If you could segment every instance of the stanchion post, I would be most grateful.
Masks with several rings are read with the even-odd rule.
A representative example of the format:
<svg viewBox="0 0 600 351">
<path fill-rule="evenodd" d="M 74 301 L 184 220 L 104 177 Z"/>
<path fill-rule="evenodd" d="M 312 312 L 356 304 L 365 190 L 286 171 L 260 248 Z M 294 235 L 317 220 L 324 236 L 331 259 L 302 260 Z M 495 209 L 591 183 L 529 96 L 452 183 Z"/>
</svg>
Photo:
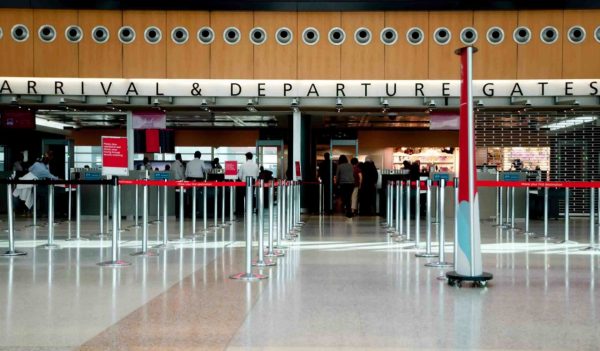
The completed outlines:
<svg viewBox="0 0 600 351">
<path fill-rule="evenodd" d="M 432 250 L 431 226 L 432 222 L 432 197 L 431 195 L 432 183 L 431 179 L 427 179 L 426 184 L 426 245 L 425 252 L 415 254 L 416 257 L 437 257 L 437 254 L 433 253 Z"/>
<path fill-rule="evenodd" d="M 197 190 L 196 186 L 193 186 L 192 189 L 192 234 L 195 234 L 196 232 L 196 208 L 197 202 L 196 204 L 197 198 Z"/>
<path fill-rule="evenodd" d="M 208 233 L 207 213 L 207 196 L 208 188 L 209 187 L 205 186 L 203 188 L 203 232 L 206 236 L 207 231 Z"/>
<path fill-rule="evenodd" d="M 235 222 L 234 211 L 234 205 L 235 191 L 235 187 L 231 186 L 229 186 L 230 201 L 229 204 L 230 219 L 229 222 L 233 224 Z"/>
<path fill-rule="evenodd" d="M 420 179 L 419 179 L 417 180 L 416 181 L 416 189 L 415 210 L 415 248 L 418 249 L 420 248 L 420 188 Z"/>
<path fill-rule="evenodd" d="M 254 281 L 267 278 L 268 276 L 251 272 L 252 271 L 252 213 L 253 177 L 246 177 L 246 197 L 245 220 L 246 243 L 245 272 L 230 276 L 231 279 L 250 281 Z"/>
<path fill-rule="evenodd" d="M 39 185 L 35 184 L 34 183 L 33 190 L 34 195 L 33 212 L 33 227 L 36 228 L 37 228 L 37 186 Z"/>
<path fill-rule="evenodd" d="M 276 235 L 275 231 L 274 220 L 274 191 L 275 185 L 274 181 L 270 181 L 269 186 L 268 192 L 269 210 L 269 235 L 268 250 L 266 254 L 267 257 L 277 257 L 285 254 L 279 250 L 274 250 L 274 236 Z"/>
<path fill-rule="evenodd" d="M 135 225 L 134 223 L 135 228 L 139 228 L 140 227 L 139 222 L 139 185 L 135 183 Z"/>
<path fill-rule="evenodd" d="M 576 242 L 570 240 L 570 231 L 569 233 L 570 227 L 570 188 L 566 187 L 568 188 L 565 188 L 565 215 L 564 213 L 565 218 L 564 231 L 565 232 L 564 236 L 564 240 L 559 243 L 568 244 L 575 244 Z"/>
<path fill-rule="evenodd" d="M 13 209 L 12 188 L 11 184 L 7 184 L 7 198 L 8 232 L 8 250 L 1 253 L 0 252 L 0 256 L 9 257 L 18 256 L 22 256 L 27 254 L 26 252 L 15 250 L 14 233 L 14 213 Z"/>
<path fill-rule="evenodd" d="M 176 240 L 171 240 L 171 242 L 181 243 L 185 243 L 190 241 L 190 239 L 185 238 L 184 235 L 184 222 L 185 218 L 184 209 L 184 186 L 180 184 L 179 189 L 179 236 Z"/>
<path fill-rule="evenodd" d="M 54 185 L 50 184 L 48 187 L 48 234 L 47 243 L 41 247 L 45 249 L 56 249 L 60 248 L 58 244 L 54 244 Z"/>
<path fill-rule="evenodd" d="M 219 227 L 218 222 L 218 188 L 216 185 L 214 188 L 213 215 L 214 216 L 213 223 L 213 228 L 216 229 Z"/>
<path fill-rule="evenodd" d="M 148 185 L 144 183 L 143 190 L 143 199 L 142 204 L 143 202 L 142 229 L 142 246 L 141 251 L 131 253 L 132 256 L 140 256 L 151 257 L 159 255 L 156 252 L 148 250 L 148 205 L 149 207 L 148 200 Z M 113 238 L 113 247 L 115 243 L 115 239 L 116 233 L 114 233 Z M 113 214 L 117 212 L 113 211 Z"/>
<path fill-rule="evenodd" d="M 499 201 L 501 201 L 501 195 L 500 190 L 502 188 L 496 187 L 496 192 L 495 211 L 496 222 L 495 226 L 497 227 L 501 226 L 501 216 L 499 213 L 500 209 L 502 205 L 499 206 Z M 496 175 L 496 179 L 497 183 L 500 179 L 499 177 L 499 173 L 497 170 Z"/>
<path fill-rule="evenodd" d="M 445 187 L 446 180 L 442 178 L 439 182 L 440 201 L 439 208 L 439 212 L 440 222 L 438 226 L 439 236 L 439 251 L 438 253 L 439 261 L 425 264 L 425 266 L 432 267 L 446 267 L 453 266 L 453 263 L 447 262 L 445 260 L 445 217 L 444 213 Z"/>
<path fill-rule="evenodd" d="M 89 239 L 81 237 L 81 191 L 82 187 L 81 185 L 77 185 L 76 190 L 76 237 L 67 239 L 69 241 L 86 241 Z"/>
<path fill-rule="evenodd" d="M 549 190 L 546 186 L 544 189 L 544 238 L 547 239 L 548 239 L 548 194 Z"/>
<path fill-rule="evenodd" d="M 394 223 L 398 223 L 397 210 L 397 206 L 394 206 L 397 199 L 393 196 L 395 192 L 397 197 L 397 192 L 394 191 L 395 187 L 397 183 L 396 181 L 390 181 L 388 187 L 389 195 L 388 193 L 389 205 L 389 217 L 387 218 L 388 226 L 387 232 L 390 233 L 390 236 L 396 236 L 396 229 Z M 394 215 L 394 210 L 396 207 L 396 215 Z"/>
<path fill-rule="evenodd" d="M 112 186 L 113 194 L 112 210 L 113 218 L 112 223 L 113 231 L 111 253 L 111 259 L 112 260 L 98 263 L 99 266 L 106 267 L 120 267 L 129 266 L 132 264 L 130 263 L 119 259 L 119 241 L 120 235 L 118 229 L 118 202 L 120 201 L 119 197 L 118 188 L 118 177 L 113 178 L 114 182 Z"/>
<path fill-rule="evenodd" d="M 511 194 L 511 229 L 514 230 L 516 229 L 515 224 L 515 188 L 514 186 L 510 188 Z"/>
<path fill-rule="evenodd" d="M 96 235 L 101 239 L 105 237 L 106 237 L 106 233 L 104 231 L 104 186 L 102 183 L 99 188 L 100 189 L 100 193 L 99 214 L 99 224 L 100 230 L 98 234 Z"/>
<path fill-rule="evenodd" d="M 392 182 L 388 181 L 386 185 L 387 192 L 386 195 L 386 219 L 385 226 L 390 227 L 392 227 L 391 216 L 392 196 L 391 191 L 392 193 Z"/>
<path fill-rule="evenodd" d="M 222 192 L 221 215 L 221 226 L 226 226 L 226 219 L 225 221 L 226 213 L 226 188 L 223 184 L 222 188 Z"/>
<path fill-rule="evenodd" d="M 526 197 L 525 206 L 525 231 L 523 234 L 527 236 L 532 236 L 535 234 L 534 233 L 530 231 L 530 222 L 529 224 L 530 218 L 530 213 L 529 215 L 530 207 L 530 189 L 531 188 L 527 187 L 525 188 L 526 194 L 525 192 Z"/>
<path fill-rule="evenodd" d="M 157 224 L 161 222 L 160 215 L 160 187 L 158 186 L 155 188 L 157 189 L 156 193 L 157 199 L 157 212 L 156 216 L 157 218 L 155 222 Z"/>
<path fill-rule="evenodd" d="M 167 221 L 168 215 L 168 191 L 167 180 L 165 180 L 165 184 L 163 187 L 163 238 L 162 243 L 156 246 L 155 247 L 155 248 L 159 248 L 166 249 L 168 248 L 168 219 Z"/>
<path fill-rule="evenodd" d="M 319 187 L 318 192 L 319 199 L 318 202 L 318 214 L 321 215 L 323 214 L 323 185 L 321 180 L 319 178 L 318 187 Z"/>
<path fill-rule="evenodd" d="M 589 234 L 590 238 L 589 241 L 589 246 L 584 249 L 585 250 L 598 250 L 595 243 L 595 226 L 596 228 L 595 219 L 595 193 L 596 189 L 594 188 L 590 188 L 590 203 Z"/>
<path fill-rule="evenodd" d="M 510 191 L 509 187 L 506 187 L 506 202 L 505 227 L 510 228 L 510 202 L 511 204 L 510 197 Z"/>
<path fill-rule="evenodd" d="M 406 226 L 406 230 L 405 234 L 406 238 L 405 242 L 410 242 L 412 241 L 410 237 L 410 227 L 411 205 L 411 197 L 410 199 L 411 193 L 411 184 L 410 180 L 407 180 L 405 184 L 406 184 L 406 201 L 405 205 L 406 211 L 406 220 L 405 218 Z"/>
<path fill-rule="evenodd" d="M 260 179 L 257 192 L 257 206 L 258 228 L 258 257 L 253 263 L 254 266 L 275 266 L 277 262 L 264 257 L 264 180 Z"/>
</svg>

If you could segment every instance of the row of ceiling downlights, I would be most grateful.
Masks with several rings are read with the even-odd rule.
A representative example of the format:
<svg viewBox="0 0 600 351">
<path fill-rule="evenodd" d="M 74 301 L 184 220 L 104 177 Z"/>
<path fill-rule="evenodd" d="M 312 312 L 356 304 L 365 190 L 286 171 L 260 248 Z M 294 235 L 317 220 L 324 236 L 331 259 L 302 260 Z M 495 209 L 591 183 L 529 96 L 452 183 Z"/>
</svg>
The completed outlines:
<svg viewBox="0 0 600 351">
<path fill-rule="evenodd" d="M 586 30 L 581 26 L 576 25 L 569 28 L 567 32 L 567 39 L 574 44 L 582 43 L 586 38 Z M 519 44 L 526 44 L 532 39 L 533 35 L 529 27 L 519 26 L 513 32 L 513 40 Z M 21 23 L 12 27 L 10 35 L 16 42 L 23 42 L 29 39 L 29 28 Z M 387 45 L 394 45 L 400 37 L 397 30 L 388 26 L 379 33 L 380 40 Z M 441 46 L 450 43 L 452 33 L 447 27 L 438 27 L 433 34 L 433 40 Z M 54 41 L 57 36 L 56 29 L 51 25 L 41 25 L 38 31 L 38 35 L 41 41 L 49 43 Z M 555 43 L 559 37 L 559 32 L 555 27 L 547 26 L 540 31 L 540 40 L 547 44 Z M 162 39 L 162 31 L 157 27 L 151 26 L 146 28 L 143 34 L 145 41 L 151 44 L 159 43 Z M 223 40 L 227 43 L 233 45 L 238 43 L 243 36 L 237 27 L 228 27 L 223 32 Z M 302 31 L 302 41 L 308 45 L 315 45 L 320 39 L 320 33 L 316 28 L 308 27 Z M 214 30 L 209 27 L 202 27 L 196 32 L 197 40 L 205 45 L 213 42 L 216 36 Z M 425 37 L 424 31 L 420 28 L 412 27 L 406 33 L 406 40 L 413 45 L 418 45 L 422 43 Z M 492 44 L 501 44 L 505 38 L 504 30 L 499 27 L 490 27 L 486 34 L 488 42 Z M 254 27 L 249 34 L 249 40 L 256 45 L 260 45 L 267 41 L 268 34 L 262 27 Z M 119 28 L 118 37 L 123 44 L 132 43 L 136 38 L 136 31 L 130 25 Z M 174 27 L 171 32 L 171 39 L 178 44 L 185 44 L 191 36 L 185 27 Z M 368 45 L 372 39 L 372 31 L 362 26 L 354 32 L 354 40 L 361 45 Z M 476 29 L 471 27 L 461 29 L 460 40 L 466 45 L 473 45 L 478 39 L 478 33 Z M 76 43 L 82 40 L 84 35 L 83 31 L 80 26 L 72 25 L 65 30 L 65 37 L 70 42 Z M 328 41 L 334 45 L 341 45 L 346 39 L 346 33 L 342 28 L 334 27 L 328 33 Z M 282 45 L 289 45 L 293 40 L 293 33 L 289 28 L 281 27 L 275 33 L 275 40 Z M 108 41 L 110 36 L 109 30 L 103 26 L 97 26 L 92 29 L 91 36 L 96 43 L 104 43 Z M 600 43 L 600 26 L 595 29 L 593 37 Z M 0 38 L 4 35 L 0 27 Z"/>
</svg>

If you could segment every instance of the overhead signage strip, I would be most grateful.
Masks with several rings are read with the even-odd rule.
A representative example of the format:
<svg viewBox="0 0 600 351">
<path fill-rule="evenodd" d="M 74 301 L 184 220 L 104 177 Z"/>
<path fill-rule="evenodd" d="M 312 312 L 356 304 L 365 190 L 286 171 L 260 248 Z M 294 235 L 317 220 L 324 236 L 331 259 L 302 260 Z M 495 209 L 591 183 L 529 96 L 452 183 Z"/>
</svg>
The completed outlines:
<svg viewBox="0 0 600 351">
<path fill-rule="evenodd" d="M 178 97 L 358 97 L 458 97 L 460 90 L 460 80 L 271 80 L 199 80 L 177 79 L 101 79 L 0 77 L 0 95 L 42 95 L 75 96 L 139 96 L 158 97 L 163 96 Z M 494 97 L 582 96 L 600 96 L 600 78 L 596 79 L 550 80 L 473 80 L 473 93 L 475 98 Z"/>
</svg>

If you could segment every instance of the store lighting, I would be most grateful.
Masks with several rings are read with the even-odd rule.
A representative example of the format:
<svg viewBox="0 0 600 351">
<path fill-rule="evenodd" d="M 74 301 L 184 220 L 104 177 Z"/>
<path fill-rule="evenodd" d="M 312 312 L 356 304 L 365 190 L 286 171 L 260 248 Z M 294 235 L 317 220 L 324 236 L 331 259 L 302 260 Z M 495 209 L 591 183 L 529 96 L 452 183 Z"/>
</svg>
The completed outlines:
<svg viewBox="0 0 600 351">
<path fill-rule="evenodd" d="M 553 123 L 546 125 L 542 128 L 548 128 L 550 131 L 554 131 L 567 128 L 576 126 L 595 121 L 598 118 L 595 116 L 582 116 L 578 117 L 566 119 Z"/>
<path fill-rule="evenodd" d="M 63 130 L 66 128 L 64 127 L 69 127 L 69 125 L 63 123 L 52 121 L 38 117 L 36 117 L 36 126 L 40 126 L 55 129 Z"/>
</svg>

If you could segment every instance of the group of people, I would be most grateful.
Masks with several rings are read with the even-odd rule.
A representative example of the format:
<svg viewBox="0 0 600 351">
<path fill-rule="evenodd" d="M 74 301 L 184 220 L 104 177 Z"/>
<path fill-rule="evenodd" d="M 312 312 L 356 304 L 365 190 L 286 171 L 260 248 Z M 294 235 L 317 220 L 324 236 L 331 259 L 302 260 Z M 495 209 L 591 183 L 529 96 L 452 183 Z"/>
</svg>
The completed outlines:
<svg viewBox="0 0 600 351">
<path fill-rule="evenodd" d="M 377 181 L 379 176 L 375 164 L 371 159 L 367 157 L 364 162 L 359 162 L 357 158 L 353 158 L 349 161 L 347 155 L 341 155 L 336 164 L 333 163 L 329 153 L 324 153 L 324 161 L 320 164 L 318 175 L 324 187 L 325 207 L 325 212 L 331 214 L 334 208 L 333 197 L 329 190 L 330 181 L 342 201 L 342 208 L 347 218 L 351 218 L 359 213 L 362 215 L 373 215 L 375 212 L 375 198 Z"/>
</svg>

